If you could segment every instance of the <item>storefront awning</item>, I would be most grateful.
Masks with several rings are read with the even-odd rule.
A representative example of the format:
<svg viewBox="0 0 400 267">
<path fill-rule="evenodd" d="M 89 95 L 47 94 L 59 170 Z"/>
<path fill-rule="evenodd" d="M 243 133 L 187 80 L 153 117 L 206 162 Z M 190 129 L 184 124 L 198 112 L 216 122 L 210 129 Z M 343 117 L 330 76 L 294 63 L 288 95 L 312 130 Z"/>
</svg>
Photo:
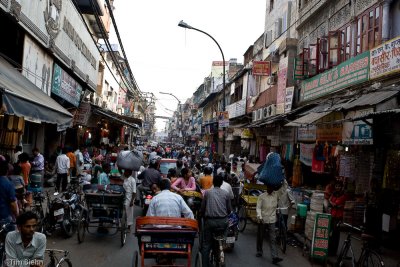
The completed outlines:
<svg viewBox="0 0 400 267">
<path fill-rule="evenodd" d="M 114 114 L 111 114 L 105 110 L 102 109 L 98 107 L 95 107 L 93 110 L 94 113 L 98 115 L 106 117 L 111 120 L 113 120 L 122 124 L 128 126 L 132 128 L 139 129 L 140 127 L 136 124 L 130 123 L 124 120 L 118 118 L 117 115 L 119 114 L 112 115 Z"/>
<path fill-rule="evenodd" d="M 326 111 L 324 112 L 311 112 L 285 125 L 285 126 L 289 126 L 296 127 L 305 126 L 309 125 L 318 120 L 331 113 L 333 111 Z"/>
<path fill-rule="evenodd" d="M 342 106 L 342 108 L 347 110 L 352 109 L 358 107 L 375 105 L 385 101 L 393 97 L 399 93 L 398 89 L 396 90 L 385 90 L 373 92 L 366 94 L 362 95 L 362 96 L 357 98 L 352 101 L 350 101 Z"/>
<path fill-rule="evenodd" d="M 73 115 L 64 108 L 49 96 L 43 92 L 34 84 L 25 77 L 2 57 L 0 57 L 0 87 L 3 91 L 3 103 L 6 109 L 5 113 L 18 116 L 23 117 L 27 120 L 37 121 L 54 124 L 57 124 L 57 130 L 60 131 L 72 126 Z"/>
</svg>

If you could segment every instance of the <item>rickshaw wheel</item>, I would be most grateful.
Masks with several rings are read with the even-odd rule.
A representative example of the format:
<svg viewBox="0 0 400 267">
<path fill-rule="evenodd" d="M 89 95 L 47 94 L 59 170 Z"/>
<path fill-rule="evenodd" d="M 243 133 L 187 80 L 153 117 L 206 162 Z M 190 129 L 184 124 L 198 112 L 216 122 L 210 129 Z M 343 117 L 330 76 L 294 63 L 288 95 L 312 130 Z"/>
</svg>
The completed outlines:
<svg viewBox="0 0 400 267">
<path fill-rule="evenodd" d="M 139 254 L 137 250 L 136 250 L 134 254 L 133 260 L 132 267 L 138 267 L 139 261 Z"/>
<path fill-rule="evenodd" d="M 77 227 L 77 231 L 78 243 L 80 243 L 84 242 L 86 229 L 86 213 L 87 212 L 83 211 L 78 221 Z"/>
<path fill-rule="evenodd" d="M 239 219 L 239 223 L 238 228 L 239 226 L 239 231 L 242 232 L 245 230 L 247 223 L 247 216 L 246 207 L 244 206 L 240 206 L 238 213 Z"/>
<path fill-rule="evenodd" d="M 198 252 L 196 256 L 195 265 L 195 267 L 202 267 L 202 256 L 201 252 Z"/>
<path fill-rule="evenodd" d="M 121 219 L 121 229 L 120 227 L 121 235 L 121 247 L 125 245 L 127 236 L 127 219 L 126 214 L 127 213 L 123 212 L 123 215 Z"/>
</svg>

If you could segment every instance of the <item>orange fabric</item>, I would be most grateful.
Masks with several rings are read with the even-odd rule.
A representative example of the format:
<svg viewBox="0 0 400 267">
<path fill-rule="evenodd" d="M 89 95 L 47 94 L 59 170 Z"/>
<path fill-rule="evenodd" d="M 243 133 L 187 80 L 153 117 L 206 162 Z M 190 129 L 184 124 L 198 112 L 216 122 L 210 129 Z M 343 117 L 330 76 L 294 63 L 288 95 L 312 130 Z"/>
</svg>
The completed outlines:
<svg viewBox="0 0 400 267">
<path fill-rule="evenodd" d="M 335 205 L 331 207 L 331 214 L 333 218 L 343 218 L 344 209 L 344 205 L 346 201 L 346 195 L 342 194 L 340 195 L 335 193 L 333 194 L 332 194 L 329 201 Z"/>
<path fill-rule="evenodd" d="M 76 166 L 76 157 L 74 153 L 70 152 L 69 152 L 66 154 L 67 156 L 70 160 L 70 168 L 75 168 Z"/>
<path fill-rule="evenodd" d="M 28 162 L 24 162 L 26 163 L 21 163 L 19 164 L 22 170 L 22 172 L 21 170 L 22 176 L 24 180 L 25 185 L 28 185 L 29 181 L 29 176 L 31 168 L 31 164 Z"/>
<path fill-rule="evenodd" d="M 213 185 L 213 177 L 209 175 L 207 176 L 203 176 L 200 180 L 200 184 L 201 188 L 205 190 L 210 189 Z"/>
</svg>

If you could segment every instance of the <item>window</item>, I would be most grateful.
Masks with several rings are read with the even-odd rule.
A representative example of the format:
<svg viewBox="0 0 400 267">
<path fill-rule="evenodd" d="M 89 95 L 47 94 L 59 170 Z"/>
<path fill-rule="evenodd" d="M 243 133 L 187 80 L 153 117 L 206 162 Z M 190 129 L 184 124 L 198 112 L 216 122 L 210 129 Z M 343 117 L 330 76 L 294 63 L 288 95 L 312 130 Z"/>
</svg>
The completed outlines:
<svg viewBox="0 0 400 267">
<path fill-rule="evenodd" d="M 242 84 L 236 87 L 235 88 L 234 95 L 233 93 L 230 97 L 230 103 L 232 104 L 236 102 L 241 100 L 242 98 L 243 90 L 243 86 Z"/>
<path fill-rule="evenodd" d="M 340 57 L 339 62 L 343 62 L 349 59 L 351 55 L 352 42 L 351 33 L 351 27 L 352 26 L 348 25 L 339 30 L 340 36 L 340 50 L 339 48 L 340 53 Z"/>
<path fill-rule="evenodd" d="M 357 18 L 357 22 L 356 45 L 356 54 L 359 54 L 363 52 L 371 49 L 381 43 L 382 18 L 382 9 L 380 4 L 369 9 L 362 14 Z"/>
<path fill-rule="evenodd" d="M 339 32 L 335 31 L 333 32 L 329 32 L 329 40 L 328 45 L 329 49 L 328 54 L 328 68 L 331 68 L 338 65 L 339 61 Z"/>
<path fill-rule="evenodd" d="M 318 69 L 318 73 L 321 73 L 328 69 L 328 39 L 327 37 L 323 37 L 318 39 L 319 47 L 319 56 Z"/>
</svg>

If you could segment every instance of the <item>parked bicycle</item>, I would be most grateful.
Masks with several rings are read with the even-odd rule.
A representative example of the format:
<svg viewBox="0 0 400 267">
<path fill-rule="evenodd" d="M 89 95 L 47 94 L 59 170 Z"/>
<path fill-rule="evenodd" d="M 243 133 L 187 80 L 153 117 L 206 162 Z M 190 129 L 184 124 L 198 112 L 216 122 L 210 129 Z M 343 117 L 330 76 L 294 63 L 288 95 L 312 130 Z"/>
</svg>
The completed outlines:
<svg viewBox="0 0 400 267">
<path fill-rule="evenodd" d="M 72 264 L 69 258 L 68 259 L 69 251 L 64 250 L 50 249 L 45 249 L 46 253 L 48 253 L 50 260 L 50 262 L 45 266 L 48 267 L 64 267 L 69 266 L 67 267 L 72 267 Z M 64 255 L 60 258 L 56 255 L 58 254 L 62 254 Z"/>
<path fill-rule="evenodd" d="M 376 241 L 374 237 L 370 235 L 364 234 L 364 229 L 358 228 L 346 223 L 341 223 L 352 230 L 355 230 L 362 233 L 360 238 L 353 236 L 351 231 L 348 232 L 347 237 L 342 247 L 338 258 L 336 264 L 337 267 L 349 266 L 356 267 L 384 267 L 384 263 L 381 257 L 371 246 L 374 240 Z M 362 241 L 362 248 L 361 253 L 357 261 L 352 245 L 352 239 L 354 239 Z"/>
<path fill-rule="evenodd" d="M 284 217 L 282 214 L 282 209 L 288 209 L 286 208 L 277 208 L 277 220 L 276 237 L 276 241 L 283 253 L 287 252 L 286 251 L 287 239 L 287 228 L 284 221 Z"/>
<path fill-rule="evenodd" d="M 13 223 L 4 223 L 6 224 L 2 224 L 0 230 L 0 267 L 6 266 L 5 265 L 6 254 L 5 251 L 5 239 L 8 232 L 7 230 L 10 226 Z"/>
</svg>

